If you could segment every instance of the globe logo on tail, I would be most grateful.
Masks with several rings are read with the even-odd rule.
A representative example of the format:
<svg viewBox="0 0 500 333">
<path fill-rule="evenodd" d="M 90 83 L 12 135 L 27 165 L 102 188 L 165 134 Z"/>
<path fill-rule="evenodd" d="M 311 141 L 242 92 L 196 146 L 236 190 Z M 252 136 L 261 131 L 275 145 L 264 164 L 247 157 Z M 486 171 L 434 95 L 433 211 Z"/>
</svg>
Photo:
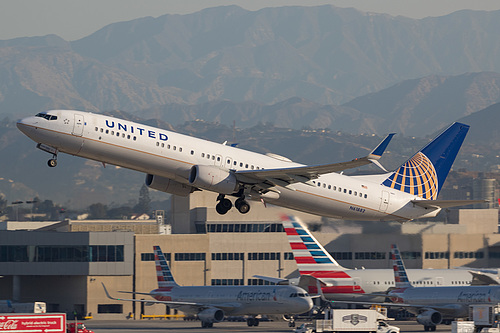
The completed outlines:
<svg viewBox="0 0 500 333">
<path fill-rule="evenodd" d="M 427 156 L 420 152 L 418 152 L 409 160 L 384 181 L 382 184 L 388 187 L 398 190 L 430 200 L 434 200 L 437 199 L 438 191 L 438 178 L 434 166 Z"/>
</svg>

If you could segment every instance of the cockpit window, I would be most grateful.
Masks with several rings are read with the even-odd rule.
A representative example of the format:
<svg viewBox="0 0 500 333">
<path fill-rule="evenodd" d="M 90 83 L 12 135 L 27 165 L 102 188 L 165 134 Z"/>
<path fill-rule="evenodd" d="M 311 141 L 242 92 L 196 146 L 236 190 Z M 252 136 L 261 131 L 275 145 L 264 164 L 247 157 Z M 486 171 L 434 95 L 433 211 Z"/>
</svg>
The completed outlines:
<svg viewBox="0 0 500 333">
<path fill-rule="evenodd" d="M 39 117 L 43 118 L 47 120 L 57 120 L 57 116 L 47 114 L 43 113 L 39 113 L 35 116 L 38 117 Z"/>
</svg>

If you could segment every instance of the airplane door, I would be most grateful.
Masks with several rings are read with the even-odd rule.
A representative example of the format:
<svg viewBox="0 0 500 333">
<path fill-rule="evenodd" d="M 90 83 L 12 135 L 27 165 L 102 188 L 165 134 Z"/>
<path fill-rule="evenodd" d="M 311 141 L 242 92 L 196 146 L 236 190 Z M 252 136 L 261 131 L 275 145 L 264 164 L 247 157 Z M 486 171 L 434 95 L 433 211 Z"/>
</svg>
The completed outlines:
<svg viewBox="0 0 500 333">
<path fill-rule="evenodd" d="M 72 134 L 77 136 L 81 136 L 83 135 L 84 123 L 84 119 L 83 115 L 77 114 L 75 114 L 74 117 L 74 125 Z"/>
<path fill-rule="evenodd" d="M 436 277 L 436 286 L 443 286 L 443 277 Z"/>
<path fill-rule="evenodd" d="M 389 192 L 385 191 L 382 191 L 382 194 L 380 207 L 380 211 L 384 212 L 387 210 L 389 203 Z"/>
<path fill-rule="evenodd" d="M 354 278 L 353 281 L 353 291 L 361 291 L 361 279 L 359 278 Z"/>
</svg>

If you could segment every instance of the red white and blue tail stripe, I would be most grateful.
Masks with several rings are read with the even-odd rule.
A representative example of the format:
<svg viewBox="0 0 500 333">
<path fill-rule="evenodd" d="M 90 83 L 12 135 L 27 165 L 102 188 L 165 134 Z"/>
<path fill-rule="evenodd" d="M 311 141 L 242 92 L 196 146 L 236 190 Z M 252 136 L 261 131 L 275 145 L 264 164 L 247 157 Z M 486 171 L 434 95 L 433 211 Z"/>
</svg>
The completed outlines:
<svg viewBox="0 0 500 333">
<path fill-rule="evenodd" d="M 400 252 L 396 244 L 391 244 L 391 257 L 393 265 L 395 284 L 396 289 L 406 289 L 412 287 L 412 286 L 408 278 L 407 272 L 401 257 Z"/>
<path fill-rule="evenodd" d="M 335 260 L 301 223 L 295 216 L 282 215 L 282 223 L 287 236 L 300 273 L 303 274 L 308 274 L 314 271 L 342 271 L 346 269 L 339 265 Z"/>
<path fill-rule="evenodd" d="M 165 289 L 170 287 L 177 286 L 177 284 L 174 279 L 171 272 L 164 255 L 159 246 L 154 246 L 154 255 L 155 259 L 157 276 L 158 286 L 159 289 Z"/>
</svg>

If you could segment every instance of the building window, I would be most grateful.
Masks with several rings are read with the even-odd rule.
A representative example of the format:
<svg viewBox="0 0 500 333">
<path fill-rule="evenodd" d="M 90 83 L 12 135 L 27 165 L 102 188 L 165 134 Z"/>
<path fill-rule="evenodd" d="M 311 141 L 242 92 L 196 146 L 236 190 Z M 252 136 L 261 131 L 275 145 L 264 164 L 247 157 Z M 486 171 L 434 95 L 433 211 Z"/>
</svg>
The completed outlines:
<svg viewBox="0 0 500 333">
<path fill-rule="evenodd" d="M 248 285 L 275 285 L 275 283 L 266 280 L 258 279 L 248 279 Z"/>
<path fill-rule="evenodd" d="M 204 261 L 205 259 L 205 253 L 175 253 L 175 261 Z"/>
<path fill-rule="evenodd" d="M 212 279 L 211 281 L 211 285 L 234 285 L 236 286 L 243 285 L 243 279 Z"/>
<path fill-rule="evenodd" d="M 355 259 L 358 260 L 382 260 L 386 259 L 386 253 L 384 252 L 355 252 Z"/>
<path fill-rule="evenodd" d="M 352 252 L 330 252 L 330 255 L 336 260 L 352 260 Z"/>
<path fill-rule="evenodd" d="M 280 253 L 278 252 L 270 252 L 272 253 L 267 252 L 263 253 L 262 252 L 258 253 L 248 253 L 248 260 L 280 260 Z"/>
<path fill-rule="evenodd" d="M 123 305 L 121 304 L 98 304 L 98 313 L 123 313 Z"/>
</svg>

